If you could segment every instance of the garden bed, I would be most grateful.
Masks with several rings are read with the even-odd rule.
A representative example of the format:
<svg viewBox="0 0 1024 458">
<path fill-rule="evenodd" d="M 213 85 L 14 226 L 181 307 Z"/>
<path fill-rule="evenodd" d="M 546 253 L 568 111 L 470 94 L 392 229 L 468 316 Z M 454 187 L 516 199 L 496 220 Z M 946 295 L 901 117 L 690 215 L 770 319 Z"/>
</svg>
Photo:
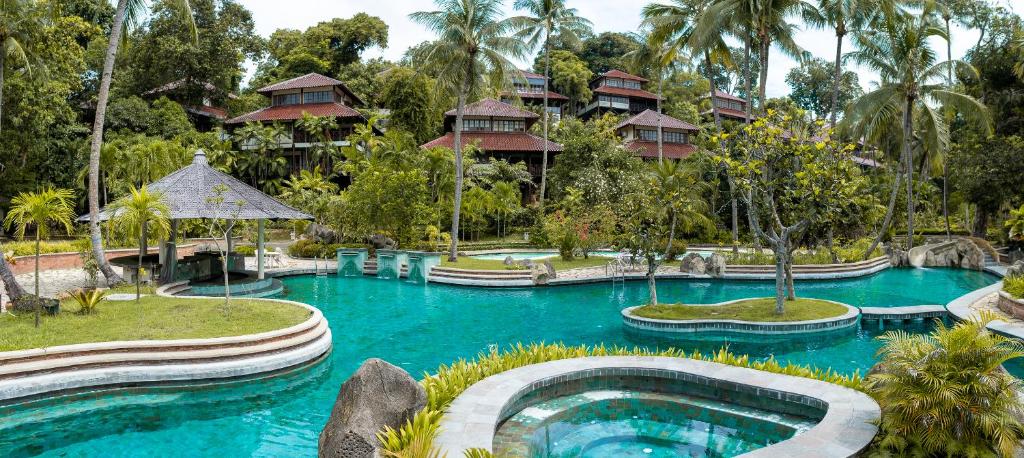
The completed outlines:
<svg viewBox="0 0 1024 458">
<path fill-rule="evenodd" d="M 785 313 L 780 315 L 775 313 L 775 298 L 755 298 L 726 303 L 721 305 L 694 305 L 670 304 L 646 305 L 633 310 L 632 314 L 639 317 L 663 320 L 734 320 L 764 322 L 783 322 L 817 320 L 837 317 L 847 313 L 847 307 L 839 303 L 809 298 L 801 298 L 785 302 Z"/>
<path fill-rule="evenodd" d="M 19 312 L 16 317 L 6 314 L 0 317 L 0 352 L 74 344 L 118 341 L 187 339 L 225 337 L 252 334 L 286 328 L 301 323 L 309 318 L 311 312 L 307 309 L 281 302 L 240 299 L 232 300 L 226 314 L 222 299 L 198 299 L 145 296 L 139 301 L 103 301 L 94 313 L 87 315 L 77 314 L 78 306 L 72 301 L 62 302 L 63 313 L 52 317 L 44 316 L 40 328 L 33 328 L 34 315 L 29 312 Z"/>
</svg>

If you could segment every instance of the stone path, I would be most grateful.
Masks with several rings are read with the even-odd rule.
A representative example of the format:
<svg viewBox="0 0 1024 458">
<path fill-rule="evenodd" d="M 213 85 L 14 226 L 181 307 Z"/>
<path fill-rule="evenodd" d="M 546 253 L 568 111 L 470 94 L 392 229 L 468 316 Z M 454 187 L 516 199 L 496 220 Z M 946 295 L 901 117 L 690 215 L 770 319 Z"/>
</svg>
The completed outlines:
<svg viewBox="0 0 1024 458">
<path fill-rule="evenodd" d="M 982 299 L 973 303 L 969 307 L 969 309 L 976 312 L 989 311 L 995 314 L 1002 320 L 1012 325 L 1020 326 L 1024 325 L 1024 320 L 1012 317 L 1009 315 L 1001 311 L 997 306 L 997 302 L 998 294 L 991 294 L 986 296 Z"/>
<path fill-rule="evenodd" d="M 62 293 L 87 286 L 87 280 L 86 273 L 81 269 L 61 269 L 44 271 L 40 272 L 40 294 L 45 297 L 55 297 Z M 27 292 L 32 293 L 34 290 L 34 283 L 35 277 L 34 273 L 28 273 L 15 276 L 17 281 Z M 102 274 L 98 274 L 98 286 L 105 287 L 106 283 Z M 3 296 L 5 301 L 8 300 L 4 286 L 0 281 L 0 292 Z M 115 271 L 120 271 L 120 268 L 114 267 Z"/>
</svg>

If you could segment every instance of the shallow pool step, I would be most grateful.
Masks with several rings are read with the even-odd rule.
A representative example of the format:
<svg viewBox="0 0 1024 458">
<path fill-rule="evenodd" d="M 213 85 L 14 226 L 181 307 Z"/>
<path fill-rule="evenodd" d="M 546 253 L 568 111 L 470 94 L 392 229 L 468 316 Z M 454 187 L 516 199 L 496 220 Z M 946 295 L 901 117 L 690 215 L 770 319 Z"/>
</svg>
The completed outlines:
<svg viewBox="0 0 1024 458">
<path fill-rule="evenodd" d="M 942 318 L 948 315 L 947 309 L 941 305 L 919 305 L 915 306 L 887 307 L 861 307 L 862 320 L 875 320 L 894 321 L 935 318 Z"/>
</svg>

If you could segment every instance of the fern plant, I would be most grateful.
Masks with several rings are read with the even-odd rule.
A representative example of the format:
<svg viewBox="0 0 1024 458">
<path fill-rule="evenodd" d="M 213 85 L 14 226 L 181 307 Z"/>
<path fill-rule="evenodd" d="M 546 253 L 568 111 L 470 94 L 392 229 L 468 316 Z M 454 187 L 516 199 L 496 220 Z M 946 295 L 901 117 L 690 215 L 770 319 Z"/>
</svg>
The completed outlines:
<svg viewBox="0 0 1024 458">
<path fill-rule="evenodd" d="M 997 316 L 985 312 L 979 319 L 959 323 L 951 328 L 941 324 L 930 335 L 915 335 L 900 331 L 890 332 L 879 338 L 886 344 L 879 351 L 879 371 L 866 378 L 865 385 L 882 408 L 879 434 L 876 438 L 879 455 L 924 456 L 1012 456 L 1024 436 L 1024 427 L 1020 420 L 1024 407 L 1017 393 L 1022 387 L 1021 382 L 1001 368 L 1006 361 L 1024 356 L 1024 344 L 991 332 L 985 326 Z"/>
</svg>

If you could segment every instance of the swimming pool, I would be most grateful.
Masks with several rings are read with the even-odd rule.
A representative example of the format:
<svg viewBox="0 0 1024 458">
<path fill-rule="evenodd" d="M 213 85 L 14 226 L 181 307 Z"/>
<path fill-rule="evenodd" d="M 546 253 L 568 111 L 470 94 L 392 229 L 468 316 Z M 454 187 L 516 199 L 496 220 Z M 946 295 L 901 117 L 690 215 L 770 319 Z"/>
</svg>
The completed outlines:
<svg viewBox="0 0 1024 458">
<path fill-rule="evenodd" d="M 727 335 L 710 335 L 687 341 L 666 340 L 624 330 L 619 310 L 645 301 L 647 294 L 645 282 L 607 283 L 541 288 L 487 289 L 430 284 L 426 286 L 369 277 L 301 276 L 284 279 L 288 298 L 319 306 L 331 324 L 334 341 L 333 351 L 320 364 L 279 377 L 187 389 L 145 387 L 52 399 L 0 408 L 0 456 L 155 456 L 178 455 L 231 457 L 240 456 L 316 456 L 318 434 L 327 419 L 341 383 L 368 357 L 384 358 L 417 376 L 460 357 L 470 357 L 492 345 L 542 341 L 587 344 L 670 346 L 711 351 L 727 342 L 733 351 L 759 357 L 774 355 L 781 360 L 863 373 L 872 365 L 879 343 L 872 339 L 882 332 L 871 326 L 809 337 L 749 338 Z M 799 281 L 796 288 L 799 295 L 835 300 L 861 306 L 943 304 L 967 292 L 998 281 L 988 274 L 956 269 L 890 269 L 868 277 L 835 281 Z M 658 281 L 660 300 L 706 303 L 771 294 L 771 282 L 705 280 Z M 909 325 L 910 331 L 925 332 L 928 324 Z"/>
</svg>

